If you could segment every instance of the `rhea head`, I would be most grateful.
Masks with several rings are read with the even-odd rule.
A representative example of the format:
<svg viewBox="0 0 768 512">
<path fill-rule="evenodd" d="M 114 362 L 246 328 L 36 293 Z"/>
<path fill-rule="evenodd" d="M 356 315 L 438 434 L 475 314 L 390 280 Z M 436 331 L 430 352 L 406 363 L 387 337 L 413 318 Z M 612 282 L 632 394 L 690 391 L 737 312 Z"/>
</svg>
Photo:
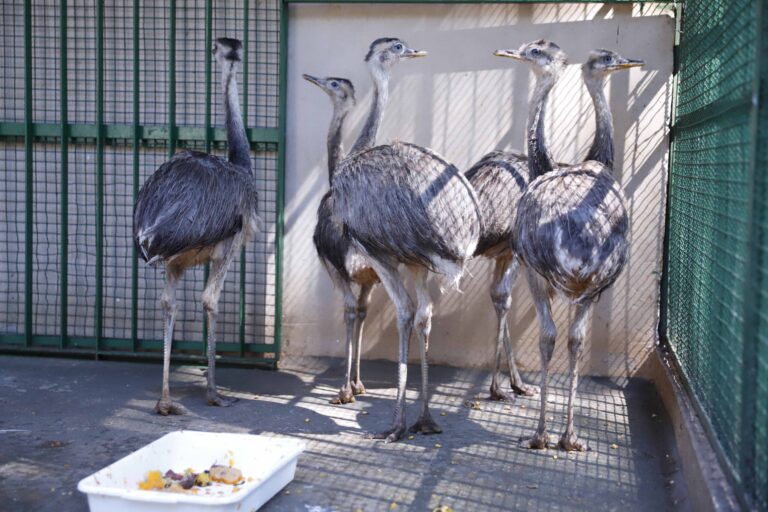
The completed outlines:
<svg viewBox="0 0 768 512">
<path fill-rule="evenodd" d="M 548 40 L 541 39 L 536 41 L 531 42 L 521 45 L 519 49 L 498 50 L 493 53 L 497 56 L 511 58 L 525 63 L 529 65 L 537 75 L 545 75 L 556 76 L 568 63 L 566 54 L 562 51 L 558 45 Z"/>
<path fill-rule="evenodd" d="M 327 93 L 335 107 L 341 111 L 346 112 L 355 105 L 355 92 L 353 84 L 347 79 L 335 77 L 319 78 L 306 74 L 301 75 L 304 79 L 317 86 Z"/>
<path fill-rule="evenodd" d="M 385 37 L 377 39 L 371 43 L 368 53 L 365 57 L 365 61 L 369 66 L 373 66 L 388 69 L 396 63 L 403 60 L 426 56 L 428 52 L 421 50 L 415 50 L 411 48 L 402 40 L 398 38 Z"/>
<path fill-rule="evenodd" d="M 592 78 L 601 79 L 616 71 L 627 69 L 634 67 L 640 67 L 645 64 L 643 60 L 629 59 L 624 57 L 615 52 L 604 49 L 597 49 L 590 52 L 587 60 L 582 66 L 582 73 L 587 78 Z"/>
<path fill-rule="evenodd" d="M 240 40 L 229 38 L 217 38 L 213 44 L 212 53 L 221 66 L 225 69 L 224 64 L 229 63 L 229 68 L 234 67 L 234 64 L 242 60 L 242 44 Z"/>
</svg>

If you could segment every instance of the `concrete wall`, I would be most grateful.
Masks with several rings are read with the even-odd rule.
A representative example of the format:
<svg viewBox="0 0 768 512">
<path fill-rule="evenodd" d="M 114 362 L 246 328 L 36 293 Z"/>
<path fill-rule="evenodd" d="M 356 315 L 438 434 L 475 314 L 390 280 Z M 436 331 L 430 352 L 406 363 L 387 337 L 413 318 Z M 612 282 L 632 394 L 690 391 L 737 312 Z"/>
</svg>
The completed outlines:
<svg viewBox="0 0 768 512">
<path fill-rule="evenodd" d="M 288 91 L 284 321 L 285 355 L 342 355 L 345 349 L 340 297 L 318 261 L 311 239 L 317 205 L 327 186 L 325 136 L 331 111 L 330 102 L 320 90 L 301 79 L 301 73 L 351 78 L 357 89 L 358 107 L 349 117 L 345 141 L 348 149 L 359 130 L 371 100 L 371 83 L 362 59 L 371 40 L 384 35 L 404 38 L 412 47 L 430 51 L 429 57 L 399 64 L 392 75 L 390 101 L 378 141 L 400 139 L 430 147 L 464 170 L 488 151 L 498 148 L 523 149 L 527 101 L 533 86 L 533 76 L 524 65 L 490 55 L 496 48 L 509 48 L 542 37 L 555 41 L 569 54 L 572 63 L 553 93 L 549 116 L 551 140 L 557 161 L 576 162 L 583 159 L 593 136 L 593 109 L 577 67 L 592 48 L 611 48 L 628 57 L 645 59 L 646 67 L 615 75 L 606 85 L 616 127 L 616 170 L 628 196 L 633 234 L 630 261 L 614 287 L 603 294 L 593 313 L 583 364 L 585 373 L 618 376 L 636 374 L 655 342 L 666 186 L 674 19 L 660 12 L 644 16 L 638 6 L 580 5 L 294 5 L 290 11 Z M 452 290 L 441 295 L 434 285 L 435 309 L 430 354 L 433 362 L 465 366 L 490 366 L 494 349 L 494 314 L 488 293 L 490 267 L 487 261 L 473 261 L 462 283 L 463 294 Z M 509 321 L 513 339 L 517 339 L 519 363 L 526 369 L 538 369 L 538 326 L 523 276 L 516 284 Z M 364 343 L 364 358 L 395 358 L 397 350 L 394 311 L 382 287 L 374 292 Z M 554 369 L 565 370 L 565 330 L 569 310 L 561 301 L 554 306 L 560 334 Z"/>
</svg>

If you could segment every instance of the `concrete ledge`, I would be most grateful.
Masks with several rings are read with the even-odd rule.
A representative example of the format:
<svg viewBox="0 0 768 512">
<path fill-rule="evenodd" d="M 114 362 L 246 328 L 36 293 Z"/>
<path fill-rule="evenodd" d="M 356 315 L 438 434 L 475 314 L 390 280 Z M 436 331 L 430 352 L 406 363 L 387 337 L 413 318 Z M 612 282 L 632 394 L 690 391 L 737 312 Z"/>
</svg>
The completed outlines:
<svg viewBox="0 0 768 512">
<path fill-rule="evenodd" d="M 683 465 L 683 473 L 687 486 L 690 509 L 697 511 L 714 511 L 721 512 L 742 509 L 734 489 L 725 473 L 714 448 L 683 384 L 676 364 L 671 357 L 657 349 L 651 354 L 646 369 L 663 401 L 664 406 L 672 422 L 675 442 Z"/>
</svg>

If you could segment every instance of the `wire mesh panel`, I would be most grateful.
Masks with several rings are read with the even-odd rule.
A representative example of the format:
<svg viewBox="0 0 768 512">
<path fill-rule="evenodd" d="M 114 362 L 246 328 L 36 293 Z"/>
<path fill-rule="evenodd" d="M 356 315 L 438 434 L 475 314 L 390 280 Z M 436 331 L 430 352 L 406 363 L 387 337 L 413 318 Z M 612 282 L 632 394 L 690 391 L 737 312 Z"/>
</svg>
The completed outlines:
<svg viewBox="0 0 768 512">
<path fill-rule="evenodd" d="M 767 509 L 766 492 L 768 485 L 766 389 L 768 341 L 768 324 L 765 317 L 768 304 L 768 258 L 765 251 L 768 243 L 765 170 L 768 127 L 764 106 L 759 112 L 755 101 L 761 70 L 761 28 L 757 25 L 761 2 L 742 0 L 685 3 L 679 51 L 679 68 L 670 183 L 667 294 L 667 336 L 699 406 L 704 413 L 732 475 L 749 503 Z"/>
<path fill-rule="evenodd" d="M 210 53 L 211 39 L 226 36 L 243 40 L 246 55 L 239 78 L 244 115 L 251 143 L 263 230 L 230 267 L 219 306 L 217 329 L 220 353 L 239 361 L 275 362 L 279 354 L 278 294 L 281 169 L 280 36 L 283 5 L 280 0 L 227 1 L 179 0 L 159 4 L 128 0 L 107 3 L 102 0 L 17 0 L 0 6 L 4 90 L 0 120 L 0 157 L 6 170 L 0 189 L 3 220 L 0 237 L 0 348 L 59 349 L 126 355 L 144 353 L 162 355 L 162 313 L 159 302 L 165 273 L 137 261 L 132 239 L 132 211 L 138 189 L 154 171 L 178 149 L 206 150 L 225 159 L 227 153 L 219 75 Z M 201 267 L 188 270 L 177 294 L 179 309 L 175 337 L 177 350 L 201 359 L 205 354 L 201 298 L 206 271 Z"/>
</svg>

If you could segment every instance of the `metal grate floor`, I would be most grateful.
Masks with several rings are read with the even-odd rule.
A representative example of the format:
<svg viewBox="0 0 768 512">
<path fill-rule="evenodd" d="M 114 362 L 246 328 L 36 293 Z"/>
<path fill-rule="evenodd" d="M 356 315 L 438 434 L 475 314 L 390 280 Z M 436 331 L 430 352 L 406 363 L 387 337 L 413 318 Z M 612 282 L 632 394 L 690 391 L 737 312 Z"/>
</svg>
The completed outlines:
<svg viewBox="0 0 768 512">
<path fill-rule="evenodd" d="M 517 438 L 535 429 L 538 398 L 520 398 L 512 405 L 485 400 L 490 378 L 488 372 L 435 366 L 431 371 L 432 411 L 445 433 L 387 445 L 365 438 L 364 433 L 383 428 L 390 421 L 395 370 L 394 363 L 365 361 L 363 369 L 369 395 L 346 407 L 328 405 L 343 372 L 340 359 L 304 359 L 287 361 L 279 372 L 222 367 L 217 373 L 218 384 L 241 400 L 228 410 L 205 406 L 203 367 L 179 366 L 172 371 L 172 395 L 191 411 L 184 417 L 159 417 L 150 413 L 159 393 L 161 368 L 158 364 L 107 362 L 0 356 L 0 404 L 4 410 L 25 412 L 1 417 L 0 500 L 17 510 L 87 511 L 86 498 L 75 489 L 80 479 L 168 432 L 179 428 L 289 436 L 306 440 L 309 446 L 300 459 L 295 480 L 263 508 L 268 511 L 431 510 L 443 504 L 457 511 L 486 510 L 653 510 L 686 509 L 684 488 L 671 438 L 671 426 L 653 386 L 646 381 L 584 378 L 580 387 L 576 422 L 591 451 L 572 455 L 559 450 L 529 451 L 517 447 Z M 559 434 L 565 413 L 564 378 L 556 377 L 551 435 Z M 410 391 L 408 417 L 412 422 L 417 417 L 416 391 Z M 418 367 L 411 367 L 409 389 L 417 389 Z"/>
</svg>

